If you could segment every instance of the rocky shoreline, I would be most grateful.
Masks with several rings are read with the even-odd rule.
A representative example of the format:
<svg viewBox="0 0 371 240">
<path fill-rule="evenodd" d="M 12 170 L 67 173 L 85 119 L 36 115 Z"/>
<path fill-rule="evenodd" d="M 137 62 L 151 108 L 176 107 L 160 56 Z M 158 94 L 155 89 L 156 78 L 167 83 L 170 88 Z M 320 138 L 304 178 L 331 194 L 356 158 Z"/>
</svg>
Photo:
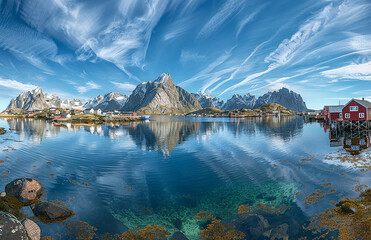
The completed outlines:
<svg viewBox="0 0 371 240">
<path fill-rule="evenodd" d="M 18 178 L 9 183 L 5 187 L 5 192 L 0 192 L 0 239 L 15 240 L 41 240 L 41 230 L 37 223 L 30 219 L 33 216 L 25 216 L 20 210 L 25 207 L 30 207 L 35 217 L 42 223 L 61 222 L 75 215 L 73 211 L 65 207 L 55 203 L 40 200 L 44 189 L 38 181 L 28 178 Z"/>
</svg>

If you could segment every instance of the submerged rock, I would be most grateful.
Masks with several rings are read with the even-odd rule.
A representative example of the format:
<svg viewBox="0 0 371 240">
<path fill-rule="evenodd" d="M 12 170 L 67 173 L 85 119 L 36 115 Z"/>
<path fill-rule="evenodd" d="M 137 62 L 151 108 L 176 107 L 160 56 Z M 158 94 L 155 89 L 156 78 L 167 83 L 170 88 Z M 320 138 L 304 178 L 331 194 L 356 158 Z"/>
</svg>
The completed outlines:
<svg viewBox="0 0 371 240">
<path fill-rule="evenodd" d="M 288 240 L 289 238 L 287 233 L 288 229 L 288 224 L 285 223 L 280 225 L 275 228 L 274 227 L 270 233 L 269 239 L 272 240 Z"/>
<path fill-rule="evenodd" d="M 40 221 L 45 223 L 54 222 L 59 222 L 71 217 L 75 215 L 76 214 L 72 211 L 66 208 L 51 202 L 39 202 L 32 205 L 31 204 L 31 208 L 34 214 Z"/>
<path fill-rule="evenodd" d="M 33 221 L 29 219 L 25 219 L 22 221 L 22 225 L 23 225 L 30 240 L 40 240 L 41 236 L 41 231 L 39 226 Z"/>
<path fill-rule="evenodd" d="M 171 240 L 188 240 L 188 238 L 181 232 L 175 232 L 170 239 Z"/>
<path fill-rule="evenodd" d="M 8 184 L 6 185 L 5 190 L 6 193 L 14 196 L 21 202 L 26 204 L 26 203 L 34 200 L 39 198 L 41 196 L 42 192 L 42 188 L 40 184 L 40 183 L 35 180 L 28 178 L 20 178 L 14 180 Z"/>
<path fill-rule="evenodd" d="M 2 135 L 6 133 L 6 130 L 4 128 L 0 128 L 0 135 Z"/>
<path fill-rule="evenodd" d="M 0 210 L 0 239 L 9 240 L 28 240 L 28 238 L 24 226 L 17 220 L 15 216 L 8 213 L 2 212 Z"/>
<path fill-rule="evenodd" d="M 257 214 L 241 214 L 239 216 L 229 220 L 222 222 L 227 224 L 231 224 L 235 226 L 237 230 L 242 232 L 246 235 L 246 239 L 260 239 L 268 229 L 270 225 L 269 224 L 267 220 L 262 216 Z"/>
</svg>

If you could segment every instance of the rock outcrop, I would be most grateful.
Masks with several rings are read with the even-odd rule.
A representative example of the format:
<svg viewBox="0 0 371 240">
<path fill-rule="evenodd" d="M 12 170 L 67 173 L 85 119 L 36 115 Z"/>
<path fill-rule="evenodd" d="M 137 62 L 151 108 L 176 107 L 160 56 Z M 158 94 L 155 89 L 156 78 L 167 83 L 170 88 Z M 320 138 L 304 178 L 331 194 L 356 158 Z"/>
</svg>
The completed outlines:
<svg viewBox="0 0 371 240">
<path fill-rule="evenodd" d="M 124 111 L 137 111 L 144 114 L 161 114 L 184 113 L 198 110 L 202 108 L 201 106 L 195 97 L 182 88 L 175 85 L 169 73 L 163 73 L 159 78 L 154 81 L 145 82 L 138 85 L 131 94 L 127 102 L 121 110 Z"/>
<path fill-rule="evenodd" d="M 28 240 L 27 234 L 25 229 L 21 222 L 14 216 L 11 214 L 0 211 L 0 239 L 9 240 Z"/>
<path fill-rule="evenodd" d="M 277 103 L 291 110 L 301 112 L 306 111 L 307 109 L 306 105 L 302 98 L 300 94 L 293 92 L 286 88 L 283 88 L 277 91 L 269 92 L 258 98 L 256 102 L 255 107 L 256 108 L 260 107 L 266 103 Z"/>
<path fill-rule="evenodd" d="M 40 184 L 40 183 L 35 180 L 27 178 L 20 178 L 14 180 L 5 186 L 5 193 L 15 196 L 20 202 L 25 203 L 31 202 L 41 196 L 42 192 L 42 188 Z"/>
<path fill-rule="evenodd" d="M 54 203 L 48 202 L 38 202 L 31 205 L 31 208 L 34 214 L 40 221 L 45 223 L 54 222 L 58 222 L 63 221 L 68 218 L 74 216 L 74 213 L 70 210 Z"/>
<path fill-rule="evenodd" d="M 277 103 L 281 105 L 290 110 L 301 112 L 306 111 L 307 109 L 306 105 L 302 98 L 300 94 L 293 92 L 286 88 L 283 88 L 277 91 L 269 92 L 261 96 L 257 100 L 254 95 L 248 94 L 243 96 L 235 94 L 226 102 L 222 109 L 225 110 L 230 110 L 246 108 L 247 109 L 253 109 L 258 108 L 262 106 L 267 103 Z"/>
</svg>

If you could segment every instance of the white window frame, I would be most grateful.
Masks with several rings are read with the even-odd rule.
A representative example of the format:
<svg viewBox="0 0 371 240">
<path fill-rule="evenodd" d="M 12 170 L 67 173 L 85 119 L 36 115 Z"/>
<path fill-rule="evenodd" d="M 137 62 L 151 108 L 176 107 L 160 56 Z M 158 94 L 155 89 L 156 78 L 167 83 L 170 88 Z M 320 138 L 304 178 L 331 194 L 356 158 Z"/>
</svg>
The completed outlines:
<svg viewBox="0 0 371 240">
<path fill-rule="evenodd" d="M 358 111 L 358 106 L 350 106 L 349 110 L 350 108 L 350 111 Z"/>
<path fill-rule="evenodd" d="M 343 118 L 342 113 L 339 113 L 339 118 Z"/>
<path fill-rule="evenodd" d="M 359 118 L 365 118 L 365 114 L 363 113 L 359 113 Z"/>
<path fill-rule="evenodd" d="M 345 113 L 345 118 L 350 118 L 350 113 Z"/>
</svg>

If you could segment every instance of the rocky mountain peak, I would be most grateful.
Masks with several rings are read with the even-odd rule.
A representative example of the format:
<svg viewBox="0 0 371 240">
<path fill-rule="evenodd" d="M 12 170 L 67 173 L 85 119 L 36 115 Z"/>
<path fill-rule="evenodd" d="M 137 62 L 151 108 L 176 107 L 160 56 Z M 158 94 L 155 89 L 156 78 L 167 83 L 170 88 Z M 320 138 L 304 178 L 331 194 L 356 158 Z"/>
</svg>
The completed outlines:
<svg viewBox="0 0 371 240">
<path fill-rule="evenodd" d="M 142 112 L 147 114 L 156 113 L 163 113 L 167 114 L 172 113 L 183 113 L 200 109 L 201 107 L 197 100 L 195 97 L 183 89 L 175 85 L 169 73 L 162 73 L 156 80 L 142 83 L 138 85 L 130 96 L 126 104 L 122 109 L 124 111 L 137 111 Z"/>
</svg>

